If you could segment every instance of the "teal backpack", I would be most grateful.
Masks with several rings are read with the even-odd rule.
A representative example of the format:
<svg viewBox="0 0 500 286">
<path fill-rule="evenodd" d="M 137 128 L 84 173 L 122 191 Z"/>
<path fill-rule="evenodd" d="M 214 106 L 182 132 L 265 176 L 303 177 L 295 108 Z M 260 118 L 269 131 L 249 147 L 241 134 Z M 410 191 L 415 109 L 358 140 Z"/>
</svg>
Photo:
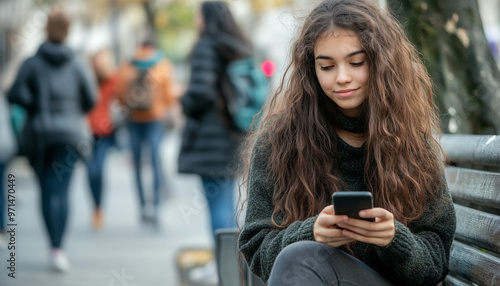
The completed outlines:
<svg viewBox="0 0 500 286">
<path fill-rule="evenodd" d="M 255 63 L 253 58 L 245 58 L 245 59 L 233 61 L 228 64 L 226 68 L 226 73 L 228 77 L 232 92 L 232 96 L 227 99 L 227 107 L 232 120 L 236 127 L 241 131 L 248 131 L 252 125 L 255 115 L 259 113 L 267 98 L 268 92 L 268 80 L 260 68 L 256 67 Z M 256 127 L 259 122 L 259 118 L 255 118 Z"/>
</svg>

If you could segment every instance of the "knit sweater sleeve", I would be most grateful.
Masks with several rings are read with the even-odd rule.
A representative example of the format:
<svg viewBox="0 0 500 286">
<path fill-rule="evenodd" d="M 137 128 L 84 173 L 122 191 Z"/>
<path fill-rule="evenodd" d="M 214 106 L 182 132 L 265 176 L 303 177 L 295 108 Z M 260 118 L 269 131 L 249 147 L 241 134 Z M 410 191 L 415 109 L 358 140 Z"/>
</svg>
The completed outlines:
<svg viewBox="0 0 500 286">
<path fill-rule="evenodd" d="M 456 219 L 453 205 L 443 172 L 440 188 L 436 195 L 436 199 L 429 203 L 427 209 L 421 218 L 411 223 L 408 227 L 396 221 L 396 234 L 392 242 L 388 245 L 384 247 L 375 247 L 378 256 L 384 265 L 380 267 L 393 270 L 406 285 L 435 285 L 442 281 L 448 273 L 450 251 L 456 227 Z"/>
<path fill-rule="evenodd" d="M 252 160 L 250 169 L 248 189 L 248 203 L 246 212 L 245 223 L 239 236 L 239 249 L 243 254 L 253 273 L 258 276 L 264 281 L 268 279 L 276 257 L 283 248 L 292 243 L 303 240 L 314 240 L 313 233 L 313 226 L 316 216 L 309 218 L 304 221 L 298 221 L 293 223 L 285 229 L 278 229 L 271 223 L 271 218 L 274 208 L 272 201 L 272 196 L 275 183 L 271 177 L 267 165 L 268 152 L 266 147 L 261 144 L 263 140 L 258 140 L 253 150 Z"/>
</svg>

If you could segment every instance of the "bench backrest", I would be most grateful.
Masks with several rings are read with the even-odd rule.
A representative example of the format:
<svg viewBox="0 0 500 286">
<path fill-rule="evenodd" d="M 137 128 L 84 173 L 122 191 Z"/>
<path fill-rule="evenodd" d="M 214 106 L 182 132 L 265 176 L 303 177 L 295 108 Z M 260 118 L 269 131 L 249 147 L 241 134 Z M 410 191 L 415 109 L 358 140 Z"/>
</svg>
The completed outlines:
<svg viewBox="0 0 500 286">
<path fill-rule="evenodd" d="M 445 281 L 446 285 L 463 286 L 467 285 L 494 286 L 500 285 L 500 136 L 462 135 L 447 135 L 442 135 L 440 142 L 447 153 L 450 165 L 445 170 L 448 184 L 454 203 L 457 216 L 457 227 L 455 240 L 452 247 L 450 262 L 450 272 Z M 222 230 L 217 233 L 217 257 L 222 273 L 220 273 L 220 285 L 240 285 L 241 277 L 244 277 L 246 286 L 265 285 L 250 272 L 246 264 L 239 268 L 245 271 L 242 275 L 238 268 L 238 253 L 236 249 L 237 231 L 233 230 Z"/>
<path fill-rule="evenodd" d="M 237 247 L 238 229 L 218 229 L 216 232 L 216 257 L 219 273 L 219 286 L 237 286 L 241 285 L 248 286 L 264 286 L 265 284 L 256 276 L 251 272 L 245 260 L 239 254 Z"/>
<path fill-rule="evenodd" d="M 453 198 L 457 217 L 457 227 L 455 240 L 452 247 L 450 262 L 450 274 L 446 280 L 446 285 L 478 285 L 483 286 L 500 285 L 500 136 L 468 135 L 451 135 L 447 134 L 442 136 L 440 143 L 447 153 L 450 165 L 445 169 L 448 185 Z"/>
</svg>

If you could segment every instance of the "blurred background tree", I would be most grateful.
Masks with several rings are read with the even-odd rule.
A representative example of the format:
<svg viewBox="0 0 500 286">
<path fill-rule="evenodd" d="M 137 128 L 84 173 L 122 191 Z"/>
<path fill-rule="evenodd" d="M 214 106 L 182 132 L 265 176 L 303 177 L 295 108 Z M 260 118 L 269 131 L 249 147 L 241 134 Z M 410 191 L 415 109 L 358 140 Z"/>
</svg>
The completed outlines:
<svg viewBox="0 0 500 286">
<path fill-rule="evenodd" d="M 194 23 L 195 5 L 189 1 L 174 0 L 163 6 L 158 8 L 156 13 L 155 24 L 159 37 L 159 44 L 160 46 L 174 63 L 179 63 L 185 59 L 193 44 L 197 35 Z"/>
<path fill-rule="evenodd" d="M 388 0 L 388 5 L 390 9 L 404 26 L 409 37 L 420 52 L 435 84 L 436 102 L 440 111 L 442 122 L 442 132 L 447 133 L 480 134 L 500 134 L 500 73 L 485 35 L 482 23 L 477 0 Z"/>
</svg>

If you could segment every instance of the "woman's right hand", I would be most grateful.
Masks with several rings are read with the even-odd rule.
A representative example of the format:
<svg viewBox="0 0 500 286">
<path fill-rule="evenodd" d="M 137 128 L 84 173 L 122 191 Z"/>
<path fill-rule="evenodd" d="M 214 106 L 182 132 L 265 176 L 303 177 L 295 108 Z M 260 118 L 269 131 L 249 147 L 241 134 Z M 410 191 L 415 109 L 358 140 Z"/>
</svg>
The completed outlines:
<svg viewBox="0 0 500 286">
<path fill-rule="evenodd" d="M 318 216 L 314 224 L 313 229 L 313 233 L 315 241 L 323 243 L 330 245 L 334 247 L 338 247 L 349 243 L 355 241 L 345 236 L 344 236 L 341 229 L 336 228 L 337 223 L 343 223 L 347 222 L 348 218 L 346 215 L 335 215 L 333 205 L 328 205 L 330 206 L 325 207 Z"/>
</svg>

